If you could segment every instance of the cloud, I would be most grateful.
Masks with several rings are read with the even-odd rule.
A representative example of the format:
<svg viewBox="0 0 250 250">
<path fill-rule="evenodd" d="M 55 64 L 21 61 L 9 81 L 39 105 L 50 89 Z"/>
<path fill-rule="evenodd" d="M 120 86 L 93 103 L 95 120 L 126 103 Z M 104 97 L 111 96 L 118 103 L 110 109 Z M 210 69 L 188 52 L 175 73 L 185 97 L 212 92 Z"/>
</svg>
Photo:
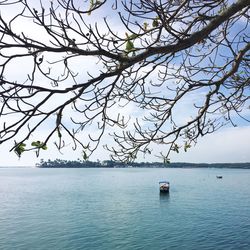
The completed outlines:
<svg viewBox="0 0 250 250">
<path fill-rule="evenodd" d="M 238 128 L 224 128 L 213 134 L 200 139 L 196 147 L 190 149 L 187 153 L 171 154 L 171 161 L 200 162 L 239 162 L 250 161 L 250 127 L 240 127 Z M 9 153 L 8 149 L 14 145 L 12 141 L 0 146 L 1 153 L 0 166 L 31 166 L 40 160 L 35 157 L 35 152 L 26 152 L 19 161 L 13 152 Z M 75 71 L 81 71 L 77 79 L 79 83 L 86 81 L 87 71 L 93 75 L 97 75 L 100 69 L 100 65 L 96 65 L 96 58 L 90 57 L 86 59 L 78 58 L 71 59 Z M 198 97 L 195 92 L 182 101 L 181 106 L 178 106 L 175 111 L 175 118 L 179 124 L 187 121 L 190 117 L 194 115 L 193 108 L 193 103 L 202 98 L 202 92 Z M 117 32 L 121 37 L 125 36 L 125 31 L 123 25 L 114 18 L 107 8 L 107 14 L 102 12 L 102 15 L 94 15 L 94 13 L 89 16 L 86 15 L 86 20 L 97 20 L 99 29 L 104 33 L 107 32 L 107 28 L 102 20 L 104 14 L 106 14 L 110 23 L 110 27 Z M 72 153 L 71 144 L 62 151 L 63 155 L 58 152 L 55 147 L 49 145 L 49 150 L 41 152 L 40 158 L 51 159 L 60 158 L 74 160 L 81 156 L 81 148 Z M 114 120 L 119 112 L 129 116 L 131 114 L 141 120 L 144 114 L 132 102 L 129 105 L 122 108 L 116 106 L 108 112 L 112 114 Z M 17 65 L 15 61 L 15 71 L 9 70 L 7 75 L 8 79 L 26 79 L 28 70 L 23 72 L 23 64 L 26 68 L 33 63 L 29 60 L 20 60 Z M 24 26 L 26 32 L 27 28 L 33 37 L 41 37 L 42 40 L 46 41 L 45 31 L 35 28 L 34 23 L 30 22 L 15 22 L 15 28 L 18 32 L 22 31 Z M 91 159 L 92 160 L 100 159 L 101 160 L 108 159 L 108 153 L 100 146 Z M 44 125 L 39 132 L 39 138 L 45 137 L 46 130 L 56 122 L 54 118 L 52 122 Z M 102 140 L 103 144 L 108 144 L 112 143 L 112 138 L 107 134 L 115 130 L 112 128 L 108 128 L 107 133 Z M 36 79 L 38 84 L 42 84 L 46 86 L 50 86 L 50 82 L 45 81 L 39 74 Z M 49 105 L 55 105 L 54 100 L 58 104 L 64 98 L 56 96 Z M 159 160 L 151 155 L 145 158 L 140 157 L 139 160 L 145 160 L 152 161 Z M 82 132 L 86 135 L 88 132 L 95 133 L 94 126 L 92 126 Z M 157 79 L 157 72 L 151 73 L 151 79 Z M 137 73 L 147 72 L 150 68 L 145 67 Z M 71 109 L 67 114 L 68 118 L 73 112 Z M 160 89 L 163 93 L 168 92 L 164 88 Z M 63 88 L 67 84 L 71 84 L 71 81 L 63 84 Z M 33 136 L 37 140 L 37 133 Z M 128 128 L 132 130 L 131 123 Z M 11 13 L 6 12 L 6 15 Z M 53 65 L 53 70 L 56 68 Z"/>
<path fill-rule="evenodd" d="M 173 154 L 171 159 L 172 161 L 191 162 L 198 163 L 202 162 L 211 163 L 228 162 L 226 163 L 234 162 L 250 162 L 250 125 L 245 127 L 229 128 L 223 128 L 213 134 L 204 137 L 198 140 L 198 142 L 196 146 L 190 149 L 187 153 Z"/>
<path fill-rule="evenodd" d="M 196 146 L 188 150 L 188 152 L 173 153 L 170 157 L 172 162 L 182 162 L 205 163 L 218 163 L 223 162 L 227 163 L 246 162 L 250 162 L 250 125 L 245 127 L 231 128 L 225 128 L 213 134 L 205 136 L 199 140 Z M 13 152 L 9 152 L 7 147 L 12 145 L 9 141 L 6 145 L 1 145 L 1 151 L 0 166 L 33 166 L 40 161 L 41 158 L 46 159 L 55 159 L 57 158 L 69 160 L 76 160 L 77 158 L 81 158 L 81 150 L 79 147 L 76 151 L 72 151 L 71 144 L 62 150 L 62 154 L 57 151 L 56 148 L 51 145 L 47 151 L 42 151 L 38 159 L 33 151 L 24 153 L 20 160 Z M 98 159 L 103 160 L 109 159 L 108 153 L 100 146 L 93 155 L 90 160 L 94 161 Z M 149 155 L 145 158 L 139 156 L 138 161 L 159 161 L 159 158 L 157 158 L 152 155 Z M 107 135 L 101 140 L 106 143 L 111 143 L 111 138 Z"/>
</svg>

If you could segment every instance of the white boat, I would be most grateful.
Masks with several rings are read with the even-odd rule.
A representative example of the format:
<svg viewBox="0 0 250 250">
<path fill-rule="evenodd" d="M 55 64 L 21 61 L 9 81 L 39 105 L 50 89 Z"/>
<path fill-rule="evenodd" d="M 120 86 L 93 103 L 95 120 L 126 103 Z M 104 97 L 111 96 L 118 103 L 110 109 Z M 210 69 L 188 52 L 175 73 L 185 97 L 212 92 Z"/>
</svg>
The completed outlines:
<svg viewBox="0 0 250 250">
<path fill-rule="evenodd" d="M 159 188 L 160 192 L 163 192 L 168 193 L 170 188 L 170 183 L 167 181 L 159 181 Z"/>
</svg>

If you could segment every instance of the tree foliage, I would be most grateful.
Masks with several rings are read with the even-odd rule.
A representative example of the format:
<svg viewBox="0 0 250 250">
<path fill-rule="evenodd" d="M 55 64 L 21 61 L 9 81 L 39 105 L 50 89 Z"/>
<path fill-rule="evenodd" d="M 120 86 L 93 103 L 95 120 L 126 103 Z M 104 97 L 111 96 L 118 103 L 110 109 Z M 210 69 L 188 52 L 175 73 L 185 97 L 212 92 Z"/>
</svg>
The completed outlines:
<svg viewBox="0 0 250 250">
<path fill-rule="evenodd" d="M 228 1 L 224 0 L 171 0 L 167 1 L 155 0 L 111 0 L 89 1 L 64 0 L 56 1 L 0 0 L 0 144 L 11 140 L 16 141 L 12 149 L 20 156 L 24 151 L 34 149 L 46 149 L 51 140 L 59 150 L 65 146 L 70 139 L 74 149 L 78 146 L 83 147 L 83 154 L 86 160 L 101 143 L 111 154 L 113 160 L 133 161 L 139 153 L 152 154 L 155 143 L 163 150 L 159 154 L 167 163 L 170 151 L 188 150 L 200 137 L 213 132 L 222 126 L 229 123 L 236 126 L 236 115 L 248 121 L 249 116 L 247 112 L 250 91 L 249 76 L 249 30 L 249 0 Z M 107 132 L 114 140 L 114 144 L 102 142 L 102 137 Z M 43 133 L 46 129 L 46 135 L 42 139 Z"/>
</svg>

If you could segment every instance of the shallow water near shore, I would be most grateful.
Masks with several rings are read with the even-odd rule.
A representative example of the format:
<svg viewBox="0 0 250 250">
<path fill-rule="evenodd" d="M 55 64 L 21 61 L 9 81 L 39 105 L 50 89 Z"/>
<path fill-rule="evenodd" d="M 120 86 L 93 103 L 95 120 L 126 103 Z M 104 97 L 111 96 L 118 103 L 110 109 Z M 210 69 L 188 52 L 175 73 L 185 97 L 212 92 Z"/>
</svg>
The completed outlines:
<svg viewBox="0 0 250 250">
<path fill-rule="evenodd" d="M 151 250 L 170 249 L 250 249 L 250 170 L 242 169 L 137 169 L 130 168 L 124 169 L 48 169 L 26 168 L 1 168 L 0 173 L 0 249 L 6 250 L 15 249 L 21 250 L 64 249 L 94 249 L 103 250 L 110 249 L 147 249 Z M 166 195 L 160 195 L 158 185 L 159 180 L 170 180 L 170 193 Z M 216 175 L 222 175 L 223 179 L 217 179 Z"/>
</svg>

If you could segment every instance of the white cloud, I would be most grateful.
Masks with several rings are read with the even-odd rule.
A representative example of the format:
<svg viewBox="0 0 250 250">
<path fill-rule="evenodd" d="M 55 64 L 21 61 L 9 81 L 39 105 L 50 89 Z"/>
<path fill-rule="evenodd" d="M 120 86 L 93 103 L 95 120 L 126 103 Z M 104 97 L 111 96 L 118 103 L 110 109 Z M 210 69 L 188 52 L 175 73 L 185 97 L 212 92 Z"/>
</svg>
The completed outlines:
<svg viewBox="0 0 250 250">
<path fill-rule="evenodd" d="M 239 128 L 225 128 L 211 135 L 200 139 L 196 147 L 190 149 L 187 153 L 173 154 L 171 156 L 171 161 L 200 162 L 250 162 L 250 127 L 241 127 Z M 8 151 L 11 146 L 13 146 L 13 142 L 9 142 L 3 145 L 0 145 L 0 166 L 32 166 L 40 160 L 36 158 L 34 151 L 25 153 L 19 161 L 18 158 L 13 152 Z M 73 60 L 74 65 L 74 69 L 81 72 L 78 77 L 79 82 L 83 81 L 84 83 L 87 72 L 96 75 L 100 69 L 96 64 L 96 58 L 89 58 L 82 60 L 78 60 L 78 58 Z M 193 94 L 188 96 L 176 110 L 176 118 L 179 123 L 187 121 L 193 114 L 193 102 L 199 99 L 196 94 Z M 41 152 L 40 158 L 50 159 L 61 158 L 74 160 L 81 156 L 81 149 L 79 149 L 75 152 L 72 153 L 71 147 L 70 145 L 61 152 L 65 153 L 62 155 L 51 145 L 49 145 L 49 150 Z M 135 105 L 130 103 L 129 105 L 121 109 L 116 106 L 112 111 L 115 120 L 117 114 L 120 112 L 127 115 L 132 114 L 138 118 L 142 118 L 143 113 L 138 110 Z M 25 65 L 27 69 L 29 65 L 29 60 L 20 60 L 17 65 L 15 62 L 16 67 L 15 71 L 9 71 L 10 77 L 21 79 L 26 79 L 28 73 L 23 71 L 23 65 Z M 30 31 L 34 37 L 41 37 L 45 39 L 45 36 L 43 37 L 41 29 L 34 28 L 34 23 L 30 22 L 20 22 L 15 24 L 16 26 L 16 30 L 20 32 L 24 27 Z M 111 22 L 111 25 L 113 29 L 118 31 L 120 36 L 125 36 L 125 33 L 120 22 L 116 22 L 111 13 L 108 13 L 108 17 Z M 100 159 L 101 160 L 108 159 L 108 153 L 100 146 L 91 159 L 92 160 Z M 87 19 L 95 19 L 98 23 L 99 29 L 105 33 L 107 30 L 103 22 L 99 23 L 100 20 L 105 13 L 102 15 L 95 15 L 86 16 Z M 41 130 L 39 135 L 42 138 L 50 124 L 46 124 Z M 111 138 L 107 134 L 102 140 L 103 144 L 111 143 Z M 43 82 L 44 79 L 38 74 L 37 79 L 38 85 L 41 82 L 47 86 L 49 82 Z M 151 161 L 159 160 L 156 158 L 151 158 L 154 156 L 150 156 L 145 159 Z M 156 70 L 150 77 L 157 80 Z M 91 127 L 83 132 L 95 132 Z M 106 133 L 113 132 L 113 128 L 109 128 Z M 146 71 L 150 69 L 146 67 L 140 71 Z M 61 99 L 57 97 L 56 101 L 57 105 Z M 37 138 L 36 133 L 33 138 Z M 128 127 L 131 128 L 131 123 Z M 144 160 L 142 157 L 140 160 Z"/>
<path fill-rule="evenodd" d="M 250 162 L 250 126 L 246 127 L 232 128 L 225 128 L 213 134 L 201 138 L 196 146 L 191 148 L 188 152 L 173 153 L 170 157 L 172 162 L 182 162 L 205 163 L 213 163 L 226 162 L 230 163 L 243 162 Z M 77 158 L 81 158 L 81 150 L 80 148 L 73 152 L 70 145 L 63 150 L 62 151 L 63 155 L 57 151 L 56 148 L 51 145 L 47 151 L 42 151 L 39 158 L 36 157 L 34 152 L 28 152 L 24 153 L 20 160 L 13 152 L 9 152 L 7 147 L 13 145 L 9 142 L 0 148 L 1 152 L 0 162 L 0 166 L 34 166 L 41 158 L 48 159 L 54 159 L 59 158 L 69 160 L 76 160 Z M 102 147 L 99 147 L 97 151 L 93 155 L 90 160 L 96 161 L 97 159 L 102 160 L 109 159 L 108 154 Z M 142 157 L 137 160 L 148 161 L 159 161 L 159 158 L 155 158 L 152 154 L 143 159 Z M 111 143 L 111 139 L 109 136 L 105 136 L 102 141 L 106 143 Z"/>
<path fill-rule="evenodd" d="M 229 128 L 224 128 L 214 133 L 215 134 L 208 135 L 200 139 L 195 147 L 191 148 L 187 153 L 173 154 L 171 158 L 172 161 L 191 162 L 197 162 L 195 163 L 204 162 L 211 163 L 226 162 L 230 163 L 231 162 L 250 162 L 250 125 L 245 127 Z"/>
</svg>

